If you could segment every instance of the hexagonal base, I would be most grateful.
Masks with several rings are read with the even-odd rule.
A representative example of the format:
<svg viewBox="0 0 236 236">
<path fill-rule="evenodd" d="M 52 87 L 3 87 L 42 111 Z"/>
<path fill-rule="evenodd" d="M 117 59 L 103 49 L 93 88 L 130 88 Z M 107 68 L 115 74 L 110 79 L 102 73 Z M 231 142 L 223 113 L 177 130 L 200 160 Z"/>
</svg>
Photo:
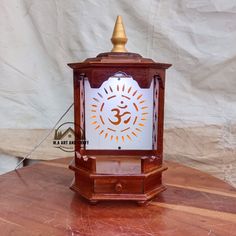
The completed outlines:
<svg viewBox="0 0 236 236">
<path fill-rule="evenodd" d="M 162 172 L 168 168 L 164 167 L 160 167 L 148 173 L 144 173 L 129 175 L 118 175 L 90 173 L 89 171 L 76 167 L 71 165 L 70 167 L 75 173 L 75 178 L 70 188 L 94 204 L 98 201 L 105 200 L 130 200 L 137 201 L 138 205 L 143 205 L 153 198 L 159 193 L 165 190 L 166 188 L 161 182 Z"/>
</svg>

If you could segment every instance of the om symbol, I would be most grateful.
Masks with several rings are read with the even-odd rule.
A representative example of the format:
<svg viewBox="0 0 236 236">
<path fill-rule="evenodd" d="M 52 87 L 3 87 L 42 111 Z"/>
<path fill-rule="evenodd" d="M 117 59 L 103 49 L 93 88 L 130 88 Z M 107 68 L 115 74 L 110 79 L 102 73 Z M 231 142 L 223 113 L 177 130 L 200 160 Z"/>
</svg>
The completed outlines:
<svg viewBox="0 0 236 236">
<path fill-rule="evenodd" d="M 131 113 L 126 111 L 126 112 L 121 113 L 120 109 L 124 109 L 127 108 L 127 105 L 123 106 L 118 106 L 120 105 L 116 106 L 120 108 L 114 108 L 110 111 L 114 112 L 114 116 L 115 120 L 112 121 L 110 118 L 108 120 L 114 125 L 118 125 L 122 122 L 122 118 L 128 115 L 130 115 L 127 119 L 124 120 L 125 125 L 126 124 L 129 123 L 130 119 L 131 119 Z M 121 105 L 123 102 L 124 101 L 121 101 Z"/>
</svg>

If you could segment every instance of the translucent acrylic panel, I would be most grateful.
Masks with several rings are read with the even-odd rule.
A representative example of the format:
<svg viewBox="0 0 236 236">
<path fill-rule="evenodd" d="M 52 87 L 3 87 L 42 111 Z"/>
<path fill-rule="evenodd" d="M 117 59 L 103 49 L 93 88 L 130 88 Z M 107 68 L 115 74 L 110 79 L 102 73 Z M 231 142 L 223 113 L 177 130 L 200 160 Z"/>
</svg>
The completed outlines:
<svg viewBox="0 0 236 236">
<path fill-rule="evenodd" d="M 102 149 L 106 150 L 113 149 L 130 150 L 134 149 L 139 150 L 151 150 L 152 148 L 153 111 L 153 82 L 149 89 L 141 89 L 136 81 L 131 77 L 119 72 L 103 83 L 101 87 L 97 89 L 91 88 L 88 80 L 85 80 L 85 121 L 86 139 L 88 142 L 85 149 Z"/>
</svg>

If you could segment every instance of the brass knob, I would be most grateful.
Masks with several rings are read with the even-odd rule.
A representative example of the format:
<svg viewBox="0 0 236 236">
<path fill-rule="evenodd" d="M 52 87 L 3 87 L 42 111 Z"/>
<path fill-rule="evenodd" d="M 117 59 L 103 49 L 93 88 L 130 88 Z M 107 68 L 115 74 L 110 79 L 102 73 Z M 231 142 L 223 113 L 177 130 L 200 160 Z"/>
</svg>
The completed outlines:
<svg viewBox="0 0 236 236">
<path fill-rule="evenodd" d="M 115 187 L 115 191 L 118 193 L 121 193 L 122 191 L 122 184 L 121 183 L 117 183 Z"/>
</svg>

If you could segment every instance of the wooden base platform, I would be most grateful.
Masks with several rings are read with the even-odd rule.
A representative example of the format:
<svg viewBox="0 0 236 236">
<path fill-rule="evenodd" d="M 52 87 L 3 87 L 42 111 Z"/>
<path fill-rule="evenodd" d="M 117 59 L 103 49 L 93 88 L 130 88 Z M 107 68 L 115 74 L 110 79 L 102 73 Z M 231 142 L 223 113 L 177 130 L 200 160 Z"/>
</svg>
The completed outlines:
<svg viewBox="0 0 236 236">
<path fill-rule="evenodd" d="M 71 187 L 72 190 L 78 193 L 93 204 L 103 200 L 130 200 L 135 201 L 140 205 L 145 205 L 149 201 L 155 197 L 167 188 L 162 183 L 162 172 L 168 168 L 160 164 L 146 173 L 142 171 L 141 157 L 133 156 L 124 156 L 120 157 L 114 156 L 109 156 L 109 158 L 105 156 L 97 156 L 90 160 L 86 159 L 85 163 L 88 162 L 94 167 L 93 171 L 83 168 L 84 164 L 82 162 L 82 167 L 78 165 L 77 166 L 75 160 L 70 164 L 69 168 L 74 171 L 75 177 Z"/>
</svg>

